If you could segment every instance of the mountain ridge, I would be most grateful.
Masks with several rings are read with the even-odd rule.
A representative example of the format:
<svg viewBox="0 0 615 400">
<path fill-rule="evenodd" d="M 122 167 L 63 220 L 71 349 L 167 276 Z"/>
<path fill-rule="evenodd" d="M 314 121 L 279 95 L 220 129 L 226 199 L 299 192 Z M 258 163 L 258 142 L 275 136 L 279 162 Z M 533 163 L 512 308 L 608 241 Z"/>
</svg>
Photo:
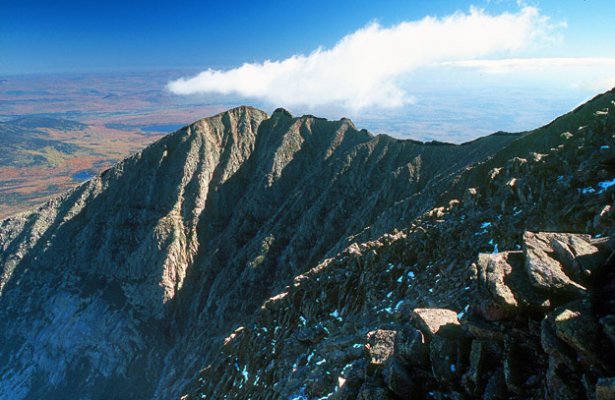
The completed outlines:
<svg viewBox="0 0 615 400">
<path fill-rule="evenodd" d="M 601 107 L 590 125 L 558 134 L 559 144 L 526 160 L 515 156 L 485 174 L 486 183 L 478 187 L 467 187 L 463 196 L 423 214 L 402 230 L 385 234 L 374 240 L 353 245 L 297 277 L 263 304 L 254 317 L 227 336 L 216 358 L 203 369 L 184 398 L 215 398 L 222 393 L 231 398 L 348 399 L 447 398 L 611 398 L 614 387 L 608 377 L 614 370 L 598 360 L 615 349 L 609 321 L 615 311 L 615 299 L 607 287 L 613 287 L 613 179 L 613 102 L 606 112 Z M 516 302 L 532 300 L 532 285 L 518 276 L 525 273 L 518 260 L 531 256 L 534 237 L 546 237 L 557 235 L 558 240 L 587 241 L 600 248 L 601 257 L 605 274 L 584 283 L 601 298 L 574 297 L 551 286 L 549 295 L 539 291 L 539 297 L 553 302 L 540 309 L 519 307 Z M 589 239 L 589 235 L 556 234 L 524 234 L 525 229 L 595 233 L 596 239 Z M 444 314 L 454 324 L 461 320 L 462 332 L 453 327 L 434 336 Z M 502 263 L 509 272 L 498 271 L 491 263 L 498 258 L 498 247 L 509 260 Z M 563 257 L 552 245 L 542 262 Z M 426 323 L 434 330 L 431 334 L 420 333 Z M 590 265 L 587 258 L 578 257 L 575 262 Z M 564 326 L 562 314 L 572 321 Z M 571 250 L 567 260 L 576 260 Z M 421 320 L 423 313 L 432 320 Z M 597 238 L 610 235 L 611 240 Z"/>
<path fill-rule="evenodd" d="M 16 398 L 60 398 L 73 397 L 104 398 L 105 393 L 134 398 L 176 398 L 203 367 L 216 358 L 217 347 L 238 325 L 250 319 L 264 302 L 310 268 L 338 254 L 353 243 L 366 243 L 412 223 L 435 207 L 482 180 L 489 166 L 533 150 L 541 150 L 560 138 L 561 131 L 533 140 L 531 133 L 511 135 L 496 134 L 461 145 L 416 143 L 358 130 L 350 120 L 329 121 L 311 116 L 294 117 L 281 108 L 270 115 L 245 105 L 196 122 L 162 138 L 61 197 L 53 199 L 32 213 L 19 215 L 0 221 L 0 317 L 14 319 L 14 325 L 0 327 L 1 395 Z M 609 92 L 580 117 L 580 122 L 592 120 L 604 101 L 613 101 Z M 49 383 L 41 387 L 36 377 L 45 377 Z"/>
</svg>

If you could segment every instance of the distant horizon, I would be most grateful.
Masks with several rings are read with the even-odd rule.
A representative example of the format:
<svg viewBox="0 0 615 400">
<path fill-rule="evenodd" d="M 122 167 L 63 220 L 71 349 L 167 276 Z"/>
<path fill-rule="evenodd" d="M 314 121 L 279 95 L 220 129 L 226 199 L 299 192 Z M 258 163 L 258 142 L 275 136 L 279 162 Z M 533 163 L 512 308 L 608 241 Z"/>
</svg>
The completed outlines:
<svg viewBox="0 0 615 400">
<path fill-rule="evenodd" d="M 371 131 L 420 140 L 440 140 L 458 143 L 499 130 L 521 131 L 541 126 L 592 97 L 615 86 L 615 42 L 602 39 L 615 36 L 615 2 L 604 0 L 560 2 L 555 0 L 467 0 L 420 3 L 391 0 L 376 4 L 366 0 L 331 2 L 290 0 L 285 5 L 240 1 L 233 4 L 189 0 L 179 5 L 162 0 L 151 3 L 111 1 L 99 5 L 74 1 L 53 4 L 41 0 L 25 0 L 0 5 L 0 79 L 14 82 L 0 83 L 0 100 L 7 105 L 0 118 L 13 112 L 42 112 L 99 114 L 124 111 L 157 119 L 156 123 L 176 123 L 178 118 L 205 109 L 228 107 L 241 104 L 271 110 L 282 106 L 294 114 L 313 114 L 331 119 L 345 115 Z M 28 87 L 54 95 L 35 98 L 13 95 Z M 117 96 L 122 104 L 102 99 L 105 95 Z M 159 122 L 154 112 L 172 120 Z M 10 102 L 26 102 L 20 109 Z"/>
<path fill-rule="evenodd" d="M 434 91 L 428 87 L 421 92 L 419 101 L 399 109 L 364 110 L 354 116 L 340 108 L 321 107 L 317 109 L 269 103 L 235 96 L 221 96 L 201 95 L 188 98 L 174 96 L 165 89 L 169 73 L 178 71 L 165 69 L 145 72 L 133 71 L 129 77 L 124 73 L 85 73 L 39 74 L 35 80 L 29 75 L 17 75 L 5 78 L 0 84 L 0 98 L 4 99 L 5 108 L 0 113 L 0 121 L 34 114 L 83 122 L 120 123 L 137 126 L 181 124 L 185 125 L 234 107 L 243 105 L 255 107 L 270 114 L 279 106 L 298 116 L 309 114 L 333 120 L 349 117 L 359 129 L 364 128 L 374 134 L 384 134 L 401 139 L 448 142 L 459 144 L 500 131 L 515 133 L 539 128 L 605 91 L 563 94 L 556 88 L 540 91 L 527 98 L 526 88 L 498 87 L 487 91 L 465 87 Z M 114 96 L 112 102 L 103 99 L 106 95 Z M 46 103 L 45 98 L 53 98 L 54 102 Z"/>
</svg>

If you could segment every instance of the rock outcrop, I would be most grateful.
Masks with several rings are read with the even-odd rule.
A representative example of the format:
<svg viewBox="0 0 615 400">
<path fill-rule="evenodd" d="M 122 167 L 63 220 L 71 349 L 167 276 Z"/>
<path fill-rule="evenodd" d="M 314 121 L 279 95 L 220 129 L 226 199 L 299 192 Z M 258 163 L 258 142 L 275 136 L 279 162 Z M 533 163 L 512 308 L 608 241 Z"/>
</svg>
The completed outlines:
<svg viewBox="0 0 615 400">
<path fill-rule="evenodd" d="M 614 276 L 586 284 L 588 291 L 571 292 L 556 281 L 552 287 L 533 287 L 529 282 L 530 271 L 524 264 L 535 245 L 536 238 L 555 237 L 568 243 L 574 255 L 595 244 L 601 244 L 592 255 L 595 275 L 614 274 L 615 240 L 593 239 L 575 234 L 527 232 L 523 237 L 524 252 L 480 253 L 477 262 L 488 265 L 473 279 L 475 287 L 469 302 L 462 311 L 434 307 L 407 309 L 398 303 L 394 308 L 384 309 L 385 318 L 377 318 L 378 312 L 368 307 L 364 315 L 348 309 L 341 313 L 337 309 L 322 321 L 308 312 L 300 297 L 308 297 L 317 282 L 331 279 L 332 269 L 343 264 L 350 269 L 360 259 L 369 264 L 370 256 L 355 254 L 355 262 L 348 262 L 349 253 L 312 271 L 315 276 L 300 278 L 281 295 L 271 299 L 263 307 L 252 331 L 244 327 L 241 338 L 234 336 L 224 343 L 222 358 L 244 362 L 245 380 L 220 380 L 221 376 L 234 376 L 233 371 L 224 369 L 225 361 L 217 363 L 218 371 L 211 366 L 202 372 L 195 398 L 215 398 L 215 393 L 229 393 L 238 398 L 244 393 L 253 398 L 330 398 L 334 399 L 463 398 L 507 399 L 512 398 L 607 398 L 612 392 L 611 377 L 615 372 L 615 348 L 610 331 L 599 325 L 615 317 L 612 304 L 605 309 L 601 298 L 587 293 L 605 293 L 615 282 Z M 313 319 L 328 332 L 318 341 L 297 343 L 291 326 L 309 326 Z M 522 306 L 529 292 L 544 301 L 536 308 Z M 548 251 L 542 260 L 549 264 L 560 262 L 558 252 Z M 485 301 L 508 307 L 507 312 L 494 315 L 493 308 L 485 307 Z M 498 296 L 487 282 L 494 282 L 511 297 Z M 276 325 L 278 332 L 270 332 L 258 325 Z M 519 287 L 519 280 L 507 278 L 517 274 L 528 284 Z M 271 342 L 271 357 L 267 347 L 255 354 L 251 352 Z M 366 325 L 382 326 L 365 334 Z M 410 237 L 398 235 L 393 242 L 406 241 Z M 364 250 L 382 247 L 372 242 Z M 581 262 L 581 257 L 576 256 L 567 261 Z M 613 293 L 608 294 L 611 304 L 615 298 Z M 334 295 L 328 291 L 321 299 Z M 292 369 L 285 366 L 294 360 Z M 263 367 L 254 370 L 255 363 Z M 298 323 L 293 320 L 299 312 Z M 269 387 L 269 381 L 278 383 Z M 215 389 L 208 385 L 215 382 Z"/>
<path fill-rule="evenodd" d="M 615 154 L 613 92 L 606 93 L 540 130 L 518 134 L 497 134 L 462 145 L 402 141 L 357 130 L 349 120 L 329 121 L 309 116 L 295 118 L 280 108 L 272 116 L 245 106 L 198 122 L 168 136 L 65 195 L 31 212 L 0 221 L 0 317 L 12 323 L 0 326 L 0 398 L 203 398 L 302 399 L 325 398 L 393 399 L 420 396 L 439 398 L 552 398 L 608 396 L 614 371 L 608 356 L 615 341 L 613 249 Z"/>
</svg>

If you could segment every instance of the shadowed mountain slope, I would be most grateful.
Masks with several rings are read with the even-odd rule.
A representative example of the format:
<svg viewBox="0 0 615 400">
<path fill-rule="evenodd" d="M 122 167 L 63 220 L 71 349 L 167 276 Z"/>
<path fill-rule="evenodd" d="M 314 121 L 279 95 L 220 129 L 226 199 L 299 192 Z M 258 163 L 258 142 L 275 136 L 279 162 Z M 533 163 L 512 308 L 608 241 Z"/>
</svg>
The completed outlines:
<svg viewBox="0 0 615 400">
<path fill-rule="evenodd" d="M 375 239 L 352 245 L 295 278 L 225 338 L 215 357 L 201 371 L 183 399 L 249 398 L 254 399 L 467 399 L 478 398 L 501 399 L 611 399 L 615 392 L 613 355 L 615 351 L 615 212 L 615 103 L 612 91 L 581 107 L 586 115 L 568 114 L 547 127 L 520 135 L 515 141 L 454 176 L 435 207 L 412 220 L 404 229 L 391 231 Z M 450 198 L 456 190 L 462 196 Z"/>
<path fill-rule="evenodd" d="M 284 289 L 297 276 L 347 248 L 352 243 L 371 241 L 392 230 L 406 228 L 428 211 L 472 186 L 489 186 L 489 170 L 516 156 L 545 152 L 563 141 L 561 129 L 578 131 L 578 126 L 589 124 L 614 96 L 609 92 L 542 129 L 521 134 L 496 134 L 461 145 L 397 140 L 356 129 L 350 120 L 329 121 L 311 116 L 295 118 L 280 108 L 269 117 L 262 111 L 242 106 L 197 122 L 167 136 L 82 185 L 34 211 L 0 221 L 0 317 L 12 323 L 0 326 L 0 397 L 19 399 L 55 398 L 174 398 L 191 386 L 200 369 L 212 362 L 221 362 L 217 350 L 231 331 L 251 320 L 265 300 Z"/>
</svg>

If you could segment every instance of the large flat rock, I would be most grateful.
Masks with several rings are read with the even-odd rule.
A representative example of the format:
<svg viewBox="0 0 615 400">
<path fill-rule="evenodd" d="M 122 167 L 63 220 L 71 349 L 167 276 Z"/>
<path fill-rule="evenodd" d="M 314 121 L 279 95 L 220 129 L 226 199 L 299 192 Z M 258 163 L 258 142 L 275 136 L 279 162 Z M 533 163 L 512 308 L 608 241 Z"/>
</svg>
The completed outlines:
<svg viewBox="0 0 615 400">
<path fill-rule="evenodd" d="M 567 275 L 561 262 L 555 258 L 555 252 L 551 244 L 552 239 L 558 240 L 563 243 L 568 242 L 569 234 L 549 233 L 538 233 L 526 232 L 523 237 L 524 242 L 525 266 L 531 284 L 536 288 L 555 295 L 579 295 L 585 293 L 586 288 L 574 281 Z"/>
<path fill-rule="evenodd" d="M 412 318 L 416 325 L 426 336 L 431 337 L 438 333 L 441 327 L 452 324 L 453 325 L 459 325 L 458 317 L 456 312 L 448 309 L 438 308 L 415 308 L 412 313 Z"/>
</svg>

